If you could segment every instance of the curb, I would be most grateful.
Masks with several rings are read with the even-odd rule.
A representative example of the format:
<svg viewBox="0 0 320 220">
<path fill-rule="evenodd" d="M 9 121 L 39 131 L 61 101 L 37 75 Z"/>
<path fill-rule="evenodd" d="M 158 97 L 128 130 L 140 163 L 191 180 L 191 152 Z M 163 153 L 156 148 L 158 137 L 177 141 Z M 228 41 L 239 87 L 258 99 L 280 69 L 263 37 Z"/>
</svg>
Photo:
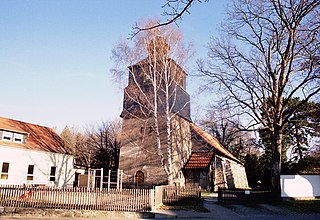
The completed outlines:
<svg viewBox="0 0 320 220">
<path fill-rule="evenodd" d="M 44 209 L 26 208 L 4 207 L 0 207 L 0 217 L 29 217 L 27 218 L 33 217 L 37 218 L 44 217 L 52 217 L 59 218 L 57 217 L 72 218 L 108 218 L 115 219 L 113 218 L 134 219 L 141 218 L 146 219 L 150 219 L 155 218 L 155 213 L 147 212 L 134 212 L 112 211 L 106 211 L 84 210 L 79 210 L 57 209 Z"/>
</svg>

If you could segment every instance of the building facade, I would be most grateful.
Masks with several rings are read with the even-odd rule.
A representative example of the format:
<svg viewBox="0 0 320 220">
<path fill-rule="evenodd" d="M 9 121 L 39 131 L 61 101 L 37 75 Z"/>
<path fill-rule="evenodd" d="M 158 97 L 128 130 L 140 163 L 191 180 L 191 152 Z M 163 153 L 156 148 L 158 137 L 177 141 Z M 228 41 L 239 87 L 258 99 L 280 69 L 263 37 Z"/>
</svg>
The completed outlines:
<svg viewBox="0 0 320 220">
<path fill-rule="evenodd" d="M 161 157 L 159 156 L 157 140 L 158 140 L 154 131 L 154 119 L 150 118 L 145 120 L 133 119 L 123 119 L 120 155 L 120 169 L 122 169 L 124 173 L 123 181 L 125 185 L 135 186 L 140 185 L 149 186 L 167 184 L 168 182 L 168 176 L 162 164 Z M 173 127 L 171 134 L 173 180 L 174 183 L 184 184 L 184 176 L 182 172 L 182 168 L 187 161 L 191 152 L 191 139 L 189 121 L 186 120 L 178 116 L 174 116 L 171 122 Z M 159 119 L 159 129 L 162 130 L 160 139 L 162 151 L 164 155 L 164 161 L 167 161 L 166 136 L 163 131 L 164 131 L 165 120 L 162 118 Z"/>
<path fill-rule="evenodd" d="M 245 169 L 242 163 L 229 152 L 225 147 L 220 144 L 218 140 L 208 133 L 203 130 L 195 124 L 190 123 L 192 138 L 192 154 L 183 169 L 187 184 L 199 184 L 202 188 L 217 191 L 218 187 L 225 188 L 248 188 L 248 184 Z"/>
<path fill-rule="evenodd" d="M 71 187 L 74 181 L 73 156 L 66 153 L 62 139 L 51 129 L 46 127 L 32 124 L 11 119 L 0 117 L 0 172 L 1 170 L 0 184 L 9 185 L 21 185 L 25 184 L 40 185 L 62 187 Z"/>
<path fill-rule="evenodd" d="M 175 61 L 168 57 L 160 48 L 165 48 L 166 53 L 169 49 L 162 38 L 157 38 L 149 44 L 158 44 L 150 48 L 156 48 L 153 54 L 148 48 L 149 54 L 147 58 L 128 68 L 129 74 L 127 87 L 124 90 L 123 110 L 121 114 L 122 119 L 121 146 L 119 168 L 123 170 L 124 175 L 123 180 L 124 185 L 133 186 L 151 186 L 170 183 L 182 185 L 197 182 L 204 188 L 213 188 L 218 179 L 212 171 L 219 166 L 214 162 L 217 157 L 225 158 L 243 167 L 239 161 L 229 152 L 221 146 L 219 151 L 216 146 L 204 139 L 198 143 L 191 131 L 200 131 L 198 127 L 193 124 L 190 115 L 190 97 L 186 90 L 186 73 Z M 189 168 L 187 163 L 198 159 L 202 157 L 195 157 L 197 151 L 210 156 L 209 160 L 205 167 L 195 168 Z M 244 168 L 240 171 L 240 176 L 245 182 L 242 187 L 247 186 Z M 237 182 L 238 177 L 233 176 L 229 181 L 231 187 L 231 180 Z M 171 172 L 167 170 L 170 163 Z M 207 149 L 204 151 L 198 150 L 202 148 Z M 160 51 L 160 55 L 156 54 Z"/>
</svg>

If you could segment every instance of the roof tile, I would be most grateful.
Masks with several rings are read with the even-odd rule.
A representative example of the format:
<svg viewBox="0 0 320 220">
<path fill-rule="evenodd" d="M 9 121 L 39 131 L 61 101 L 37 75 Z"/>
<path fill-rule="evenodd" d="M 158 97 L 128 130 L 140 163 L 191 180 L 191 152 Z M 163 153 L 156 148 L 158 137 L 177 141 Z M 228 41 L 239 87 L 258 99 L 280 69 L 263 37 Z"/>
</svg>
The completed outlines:
<svg viewBox="0 0 320 220">
<path fill-rule="evenodd" d="M 193 152 L 190 157 L 184 168 L 187 169 L 204 169 L 208 167 L 209 166 L 212 159 L 214 153 L 212 152 Z"/>
<path fill-rule="evenodd" d="M 196 125 L 192 123 L 190 125 L 192 130 L 196 132 L 203 140 L 215 149 L 221 153 L 229 158 L 234 160 L 240 163 L 240 161 L 235 157 L 224 147 L 220 144 L 218 140 L 208 133 L 206 132 Z"/>
</svg>

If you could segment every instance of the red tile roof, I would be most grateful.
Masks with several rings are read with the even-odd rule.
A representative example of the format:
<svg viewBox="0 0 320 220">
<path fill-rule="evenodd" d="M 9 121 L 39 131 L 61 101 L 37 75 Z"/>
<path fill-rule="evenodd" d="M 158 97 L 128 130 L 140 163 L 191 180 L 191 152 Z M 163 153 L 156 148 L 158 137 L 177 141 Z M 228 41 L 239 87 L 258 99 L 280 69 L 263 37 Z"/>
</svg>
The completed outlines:
<svg viewBox="0 0 320 220">
<path fill-rule="evenodd" d="M 220 152 L 222 154 L 229 158 L 234 160 L 240 163 L 240 161 L 235 157 L 224 147 L 220 144 L 218 140 L 208 133 L 206 132 L 196 125 L 192 123 L 190 125 L 191 129 L 197 133 L 202 139 L 216 150 Z"/>
<path fill-rule="evenodd" d="M 53 129 L 46 127 L 15 120 L 6 118 L 0 117 L 0 130 L 12 131 L 13 132 L 25 134 L 27 135 L 26 143 L 19 143 L 4 141 L 0 141 L 0 145 L 3 145 L 15 147 L 29 149 L 38 150 L 57 153 L 66 153 L 66 149 L 65 151 L 63 141 L 60 137 Z"/>
<path fill-rule="evenodd" d="M 185 169 L 204 169 L 208 167 L 209 166 L 212 159 L 214 153 L 212 152 L 193 152 L 190 157 L 184 168 Z"/>
</svg>

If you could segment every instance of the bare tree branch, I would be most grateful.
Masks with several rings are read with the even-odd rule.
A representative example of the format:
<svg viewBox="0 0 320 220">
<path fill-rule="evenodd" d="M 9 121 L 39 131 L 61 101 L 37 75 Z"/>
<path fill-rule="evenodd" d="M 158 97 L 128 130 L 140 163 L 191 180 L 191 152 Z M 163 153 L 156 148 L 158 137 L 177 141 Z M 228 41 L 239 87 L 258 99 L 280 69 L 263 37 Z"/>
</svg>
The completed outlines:
<svg viewBox="0 0 320 220">
<path fill-rule="evenodd" d="M 209 45 L 209 56 L 207 62 L 202 61 L 198 62 L 199 71 L 211 82 L 216 92 L 220 93 L 225 101 L 237 112 L 242 112 L 254 122 L 250 126 L 258 124 L 269 131 L 272 140 L 271 149 L 273 155 L 272 178 L 272 186 L 279 191 L 280 163 L 283 141 L 283 130 L 288 120 L 300 106 L 312 99 L 320 92 L 319 62 L 320 46 L 319 42 L 320 2 L 315 0 L 296 1 L 286 0 L 280 1 L 276 0 L 266 1 L 254 0 L 250 1 L 242 0 L 233 0 L 234 4 L 222 29 L 225 34 L 222 39 L 212 40 Z M 287 111 L 289 100 L 296 97 L 301 97 L 301 103 Z"/>
<path fill-rule="evenodd" d="M 136 24 L 131 35 L 131 39 L 135 37 L 136 35 L 142 31 L 146 31 L 159 28 L 163 26 L 166 26 L 175 22 L 183 17 L 186 13 L 190 14 L 189 10 L 192 5 L 195 1 L 195 0 L 167 0 L 167 1 L 162 7 L 162 8 L 166 8 L 167 7 L 171 9 L 171 12 L 164 11 L 163 16 L 170 16 L 171 18 L 164 22 L 157 22 L 157 24 L 154 24 L 150 26 L 142 27 L 140 25 Z M 196 0 L 196 1 L 200 3 L 203 1 L 201 0 Z M 183 7 L 179 7 L 182 3 Z M 204 0 L 207 1 L 209 0 Z"/>
</svg>

